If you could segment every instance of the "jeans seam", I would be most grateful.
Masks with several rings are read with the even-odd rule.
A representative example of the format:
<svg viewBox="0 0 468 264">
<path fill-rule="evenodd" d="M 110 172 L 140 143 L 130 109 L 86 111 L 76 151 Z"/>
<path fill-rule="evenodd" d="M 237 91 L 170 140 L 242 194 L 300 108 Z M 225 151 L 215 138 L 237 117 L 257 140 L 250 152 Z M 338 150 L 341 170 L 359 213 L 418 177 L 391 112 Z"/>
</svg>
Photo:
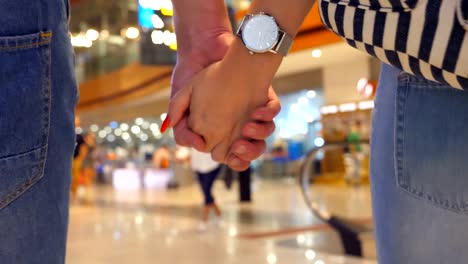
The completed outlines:
<svg viewBox="0 0 468 264">
<path fill-rule="evenodd" d="M 44 144 L 40 148 L 45 150 L 41 150 L 39 162 L 40 171 L 37 175 L 32 177 L 28 179 L 11 193 L 7 195 L 7 196 L 0 200 L 0 210 L 2 209 L 18 198 L 29 189 L 35 185 L 39 180 L 43 178 L 47 164 L 47 159 L 49 144 L 50 127 L 51 119 L 51 100 L 51 93 L 52 89 L 51 76 L 51 48 L 50 46 L 45 49 L 42 60 L 45 66 L 41 68 L 43 77 L 41 85 L 42 92 L 41 94 L 44 99 L 45 103 L 43 109 L 46 113 L 43 120 L 44 124 L 42 128 L 42 136 L 44 139 Z M 52 37 L 52 33 L 42 38 L 48 37 L 47 41 L 50 42 L 50 37 Z"/>
<path fill-rule="evenodd" d="M 405 156 L 405 117 L 408 92 L 414 86 L 408 87 L 412 83 L 408 75 L 400 75 L 398 78 L 398 83 L 395 102 L 396 106 L 395 126 L 394 131 L 395 157 L 395 163 L 396 181 L 398 189 L 403 191 L 431 206 L 438 208 L 442 208 L 457 213 L 467 213 L 468 205 L 464 203 L 460 204 L 455 203 L 448 200 L 438 199 L 429 193 L 418 191 L 409 185 L 409 181 L 408 177 L 404 175 L 404 168 L 408 167 L 405 163 L 404 154 Z M 458 92 L 464 92 L 453 89 L 442 89 L 432 88 L 432 91 L 443 91 L 445 92 L 454 90 Z M 425 89 L 419 88 L 417 90 L 423 90 Z M 455 95 L 454 93 L 450 93 L 450 95 Z"/>
<path fill-rule="evenodd" d="M 46 150 L 44 156 L 40 162 L 39 163 L 43 168 L 41 173 L 40 173 L 36 176 L 29 179 L 21 185 L 16 190 L 5 197 L 4 199 L 0 200 L 0 210 L 2 209 L 19 197 L 29 189 L 34 186 L 34 184 L 42 178 L 44 174 L 44 170 L 46 162 L 48 145 L 45 145 Z"/>
<path fill-rule="evenodd" d="M 52 32 L 48 31 L 50 32 L 40 32 L 41 37 L 41 41 L 27 44 L 19 45 L 11 47 L 7 46 L 5 47 L 0 46 L 0 51 L 13 51 L 17 50 L 30 48 L 37 47 L 42 45 L 51 44 Z"/>
<path fill-rule="evenodd" d="M 401 187 L 402 183 L 401 184 L 402 174 L 403 168 L 402 167 L 404 159 L 404 155 L 403 151 L 404 145 L 404 139 L 402 135 L 404 128 L 404 111 L 401 109 L 406 107 L 406 97 L 402 93 L 407 90 L 401 91 L 407 87 L 402 87 L 408 85 L 408 80 L 407 76 L 398 76 L 398 84 L 396 94 L 395 106 L 396 111 L 395 124 L 396 122 L 394 134 L 395 132 L 394 141 L 395 147 L 395 170 L 397 175 L 396 180 L 397 186 Z"/>
</svg>

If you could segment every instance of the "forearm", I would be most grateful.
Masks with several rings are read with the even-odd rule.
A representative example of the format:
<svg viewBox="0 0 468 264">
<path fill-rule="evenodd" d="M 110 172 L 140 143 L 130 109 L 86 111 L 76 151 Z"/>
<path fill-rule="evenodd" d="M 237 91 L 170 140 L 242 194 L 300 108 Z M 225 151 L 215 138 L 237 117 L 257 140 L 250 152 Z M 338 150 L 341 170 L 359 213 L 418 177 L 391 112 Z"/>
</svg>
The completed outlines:
<svg viewBox="0 0 468 264">
<path fill-rule="evenodd" d="M 179 56 L 189 56 L 194 54 L 192 53 L 200 53 L 206 43 L 205 39 L 224 33 L 227 31 L 232 31 L 231 26 L 229 21 L 225 4 L 223 0 L 173 0 L 174 12 L 174 21 L 175 31 L 177 35 L 178 47 L 178 52 Z"/>
<path fill-rule="evenodd" d="M 239 39 L 234 42 L 225 59 L 231 62 L 227 64 L 237 64 L 243 74 L 247 75 L 249 79 L 254 80 L 261 92 L 266 92 L 274 75 L 278 69 L 282 61 L 283 57 L 279 54 L 267 53 L 250 55 L 243 43 Z M 281 29 L 285 31 L 292 36 L 295 36 L 305 18 L 312 6 L 315 0 L 292 0 L 288 1 L 280 0 L 254 0 L 251 5 L 248 11 L 249 14 L 264 12 L 274 17 Z"/>
<path fill-rule="evenodd" d="M 291 0 L 287 1 L 283 0 L 253 0 L 248 12 L 248 13 L 253 14 L 260 12 L 264 12 L 275 17 L 276 20 L 281 28 L 286 31 L 289 35 L 295 36 L 304 19 L 306 17 L 315 1 L 316 0 Z"/>
</svg>

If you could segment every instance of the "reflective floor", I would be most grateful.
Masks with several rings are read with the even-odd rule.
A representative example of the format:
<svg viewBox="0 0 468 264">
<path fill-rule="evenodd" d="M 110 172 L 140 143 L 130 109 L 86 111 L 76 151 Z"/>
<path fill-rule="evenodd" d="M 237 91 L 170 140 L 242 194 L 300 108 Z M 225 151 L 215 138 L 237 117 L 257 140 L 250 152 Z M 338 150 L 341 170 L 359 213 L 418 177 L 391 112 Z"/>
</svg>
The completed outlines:
<svg viewBox="0 0 468 264">
<path fill-rule="evenodd" d="M 201 223 L 201 205 L 202 198 L 197 185 L 182 187 L 176 190 L 124 191 L 116 191 L 109 187 L 99 187 L 90 192 L 87 204 L 72 204 L 71 213 L 67 263 L 72 264 L 96 264 L 111 263 L 115 264 L 178 263 L 196 264 L 201 263 L 269 263 L 307 263 L 320 264 L 327 263 L 360 264 L 377 263 L 373 260 L 364 260 L 346 257 L 342 257 L 342 250 L 338 237 L 332 230 L 312 216 L 305 206 L 299 189 L 294 179 L 281 181 L 255 181 L 253 188 L 253 203 L 239 204 L 236 184 L 231 191 L 226 190 L 222 182 L 218 181 L 215 186 L 214 194 L 223 213 L 221 219 L 212 215 L 208 224 Z M 371 215 L 369 186 L 353 188 L 342 185 L 328 186 L 312 186 L 313 196 L 330 210 L 362 222 L 370 222 Z"/>
</svg>

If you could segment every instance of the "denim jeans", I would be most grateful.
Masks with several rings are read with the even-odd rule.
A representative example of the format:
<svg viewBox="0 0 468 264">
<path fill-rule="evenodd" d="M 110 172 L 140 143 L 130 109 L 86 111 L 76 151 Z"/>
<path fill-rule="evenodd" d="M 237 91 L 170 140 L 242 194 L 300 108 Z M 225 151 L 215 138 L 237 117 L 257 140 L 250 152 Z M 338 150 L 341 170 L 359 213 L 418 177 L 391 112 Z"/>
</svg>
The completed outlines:
<svg viewBox="0 0 468 264">
<path fill-rule="evenodd" d="M 445 85 L 432 82 L 402 72 L 384 64 L 377 93 L 373 124 L 371 167 L 373 204 L 378 256 L 380 264 L 453 263 L 468 263 L 468 251 L 466 247 L 468 234 L 468 93 Z"/>
<path fill-rule="evenodd" d="M 77 99 L 77 90 L 73 70 L 73 55 L 68 32 L 68 0 L 0 0 L 0 263 L 11 264 L 53 264 L 64 263 L 65 258 L 68 218 L 69 188 L 72 154 L 74 146 L 74 109 Z"/>
<path fill-rule="evenodd" d="M 209 205 L 214 204 L 215 200 L 212 194 L 212 187 L 220 171 L 221 167 L 222 166 L 220 166 L 209 172 L 205 173 L 197 172 L 196 173 L 198 177 L 199 183 L 203 193 L 204 199 L 204 203 L 205 205 Z"/>
</svg>

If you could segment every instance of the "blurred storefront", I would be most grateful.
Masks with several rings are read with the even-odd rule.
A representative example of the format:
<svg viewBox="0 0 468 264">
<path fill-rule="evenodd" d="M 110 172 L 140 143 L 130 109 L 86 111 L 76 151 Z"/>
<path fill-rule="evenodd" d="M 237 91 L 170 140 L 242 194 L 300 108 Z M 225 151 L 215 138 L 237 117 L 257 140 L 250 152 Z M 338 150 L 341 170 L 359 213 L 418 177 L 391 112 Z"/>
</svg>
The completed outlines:
<svg viewBox="0 0 468 264">
<path fill-rule="evenodd" d="M 165 183 L 167 186 L 174 170 L 181 175 L 187 172 L 189 168 L 184 158 L 176 157 L 176 147 L 170 132 L 164 135 L 159 134 L 159 126 L 166 110 L 170 91 L 171 74 L 177 48 L 172 21 L 172 3 L 168 0 L 138 1 L 120 0 L 111 2 L 82 0 L 72 5 L 72 15 L 80 18 L 73 20 L 71 27 L 73 44 L 76 49 L 77 76 L 80 83 L 81 98 L 77 110 L 84 125 L 76 130 L 80 133 L 91 132 L 96 134 L 99 145 L 105 150 L 108 164 L 107 172 L 124 169 L 133 170 L 132 175 L 139 175 L 140 182 L 134 185 L 142 186 L 145 181 L 143 175 L 155 173 L 144 171 L 154 167 L 152 159 L 155 152 L 163 146 L 168 146 L 174 154 L 172 158 L 177 167 L 172 167 Z M 282 100 L 282 110 L 275 120 L 277 127 L 276 132 L 267 141 L 267 153 L 253 164 L 259 176 L 267 178 L 280 178 L 298 175 L 300 161 L 307 152 L 328 142 L 346 141 L 353 123 L 359 121 L 362 139 L 368 139 L 370 132 L 372 96 L 358 89 L 360 79 L 372 80 L 374 91 L 380 65 L 373 59 L 349 47 L 320 23 L 316 7 L 314 7 L 298 33 L 291 54 L 286 57 L 272 84 Z M 323 155 L 322 170 L 343 172 L 343 153 Z M 237 14 L 232 20 L 241 18 L 250 1 L 230 1 Z M 189 176 L 180 176 L 179 183 L 189 182 Z M 125 182 L 122 186 L 133 185 Z M 112 180 L 112 176 L 108 176 L 107 181 Z"/>
</svg>

